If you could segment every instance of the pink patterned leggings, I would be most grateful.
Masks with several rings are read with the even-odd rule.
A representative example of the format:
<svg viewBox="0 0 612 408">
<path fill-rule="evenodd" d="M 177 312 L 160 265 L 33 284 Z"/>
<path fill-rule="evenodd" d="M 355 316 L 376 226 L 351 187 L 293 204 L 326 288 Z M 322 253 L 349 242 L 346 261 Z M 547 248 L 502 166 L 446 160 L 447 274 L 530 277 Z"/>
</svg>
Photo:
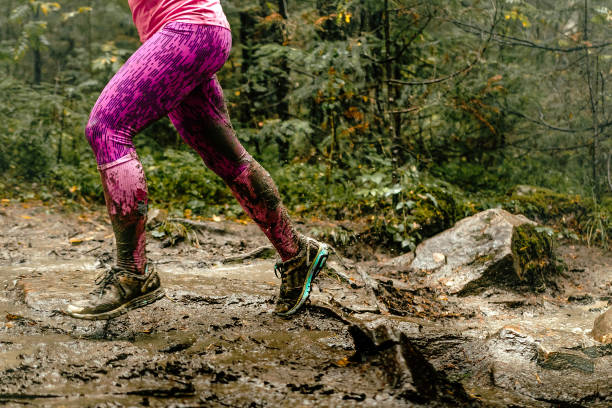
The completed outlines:
<svg viewBox="0 0 612 408">
<path fill-rule="evenodd" d="M 147 208 L 147 190 L 145 176 L 132 142 L 133 137 L 148 125 L 167 114 L 183 139 L 200 154 L 206 165 L 226 182 L 243 208 L 260 227 L 275 247 L 283 260 L 291 259 L 299 250 L 298 236 L 281 201 L 279 193 L 267 171 L 249 155 L 237 139 L 229 119 L 221 88 L 214 74 L 222 67 L 228 57 L 231 46 L 231 32 L 222 27 L 184 23 L 170 23 L 145 42 L 127 61 L 106 86 L 92 110 L 85 133 L 95 154 L 101 176 L 107 206 L 115 236 L 117 265 L 134 272 L 142 273 L 146 264 L 145 245 L 145 231 Z"/>
</svg>

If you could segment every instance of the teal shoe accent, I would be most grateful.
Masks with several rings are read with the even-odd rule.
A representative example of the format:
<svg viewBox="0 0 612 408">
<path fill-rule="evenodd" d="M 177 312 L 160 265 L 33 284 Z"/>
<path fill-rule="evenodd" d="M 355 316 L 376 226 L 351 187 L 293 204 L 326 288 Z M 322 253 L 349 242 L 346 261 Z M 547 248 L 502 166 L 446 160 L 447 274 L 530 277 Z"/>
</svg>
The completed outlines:
<svg viewBox="0 0 612 408">
<path fill-rule="evenodd" d="M 277 315 L 284 317 L 288 317 L 298 312 L 302 307 L 310 295 L 312 283 L 322 269 L 325 265 L 329 254 L 328 245 L 321 243 L 317 243 L 320 245 L 314 260 L 310 265 L 306 275 L 301 293 L 296 304 L 291 308 L 285 312 L 276 312 Z"/>
</svg>

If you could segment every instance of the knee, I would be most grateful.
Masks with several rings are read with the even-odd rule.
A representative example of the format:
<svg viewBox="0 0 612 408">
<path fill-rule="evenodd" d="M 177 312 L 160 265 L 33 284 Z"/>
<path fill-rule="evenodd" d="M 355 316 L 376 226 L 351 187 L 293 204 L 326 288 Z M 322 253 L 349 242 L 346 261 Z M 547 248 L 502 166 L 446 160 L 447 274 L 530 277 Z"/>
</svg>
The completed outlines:
<svg viewBox="0 0 612 408">
<path fill-rule="evenodd" d="M 119 158 L 130 152 L 133 148 L 132 139 L 134 133 L 129 127 L 123 126 L 108 118 L 92 113 L 85 128 L 85 135 L 94 153 L 99 164 L 110 162 Z"/>
<path fill-rule="evenodd" d="M 85 128 L 85 136 L 88 142 L 94 151 L 99 147 L 102 138 L 104 133 L 104 127 L 101 122 L 98 116 L 91 115 Z"/>
</svg>

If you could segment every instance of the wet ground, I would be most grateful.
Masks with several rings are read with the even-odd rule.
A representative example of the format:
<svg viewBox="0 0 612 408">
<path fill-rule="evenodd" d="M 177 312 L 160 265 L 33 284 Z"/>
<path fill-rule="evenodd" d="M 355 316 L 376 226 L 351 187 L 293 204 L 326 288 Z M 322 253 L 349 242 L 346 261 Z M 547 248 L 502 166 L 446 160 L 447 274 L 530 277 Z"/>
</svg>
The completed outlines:
<svg viewBox="0 0 612 408">
<path fill-rule="evenodd" d="M 230 263 L 223 262 L 267 243 L 255 226 L 226 221 L 209 222 L 190 238 L 196 245 L 182 243 L 167 247 L 163 240 L 149 239 L 149 255 L 160 274 L 168 297 L 149 306 L 108 322 L 79 321 L 61 314 L 67 303 L 89 289 L 101 266 L 111 262 L 112 233 L 102 210 L 71 214 L 34 203 L 5 203 L 0 209 L 0 404 L 8 406 L 174 406 L 178 407 L 341 406 L 608 406 L 612 405 L 612 345 L 599 344 L 590 337 L 593 320 L 612 304 L 612 255 L 601 250 L 567 245 L 558 250 L 568 267 L 559 289 L 541 294 L 513 293 L 492 288 L 479 296 L 457 298 L 411 282 L 401 259 L 390 260 L 384 256 L 361 263 L 334 260 L 314 290 L 309 307 L 296 317 L 287 321 L 272 314 L 279 281 L 273 274 L 274 259 L 255 259 Z"/>
</svg>

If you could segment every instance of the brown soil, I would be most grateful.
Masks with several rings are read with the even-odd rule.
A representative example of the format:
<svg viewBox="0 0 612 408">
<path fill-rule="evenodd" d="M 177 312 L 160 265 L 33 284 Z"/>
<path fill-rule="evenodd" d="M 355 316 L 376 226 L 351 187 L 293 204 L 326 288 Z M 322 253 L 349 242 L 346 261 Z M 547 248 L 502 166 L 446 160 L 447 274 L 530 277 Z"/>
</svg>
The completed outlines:
<svg viewBox="0 0 612 408">
<path fill-rule="evenodd" d="M 612 255 L 597 249 L 567 245 L 558 251 L 569 267 L 558 294 L 525 295 L 492 289 L 478 297 L 446 297 L 427 289 L 411 287 L 408 273 L 402 267 L 376 260 L 348 265 L 364 273 L 348 272 L 334 261 L 313 292 L 311 304 L 294 319 L 281 319 L 272 313 L 279 282 L 273 275 L 274 259 L 256 259 L 238 263 L 222 263 L 227 257 L 242 254 L 266 244 L 265 237 L 254 225 L 227 221 L 211 222 L 197 233 L 197 238 L 166 247 L 164 241 L 149 237 L 148 251 L 162 278 L 167 297 L 154 304 L 105 323 L 75 320 L 61 313 L 69 301 L 89 290 L 100 268 L 112 261 L 112 232 L 102 208 L 76 213 L 34 203 L 4 203 L 0 210 L 0 403 L 9 406 L 87 406 L 108 407 L 135 406 L 217 407 L 304 406 L 454 406 L 461 405 L 536 406 L 605 406 L 611 402 L 611 371 L 598 368 L 612 363 L 612 352 L 588 339 L 593 319 L 609 306 L 612 293 Z M 522 362 L 520 353 L 506 357 L 500 350 L 508 350 L 508 333 L 556 353 L 559 347 L 579 357 L 533 360 L 538 378 L 522 379 L 519 365 L 512 366 L 513 357 Z M 561 387 L 569 372 L 581 376 L 596 374 L 601 379 L 584 381 L 583 388 L 560 395 L 534 391 L 524 381 L 542 382 L 552 390 Z M 393 334 L 371 336 L 376 327 L 393 327 Z"/>
</svg>

